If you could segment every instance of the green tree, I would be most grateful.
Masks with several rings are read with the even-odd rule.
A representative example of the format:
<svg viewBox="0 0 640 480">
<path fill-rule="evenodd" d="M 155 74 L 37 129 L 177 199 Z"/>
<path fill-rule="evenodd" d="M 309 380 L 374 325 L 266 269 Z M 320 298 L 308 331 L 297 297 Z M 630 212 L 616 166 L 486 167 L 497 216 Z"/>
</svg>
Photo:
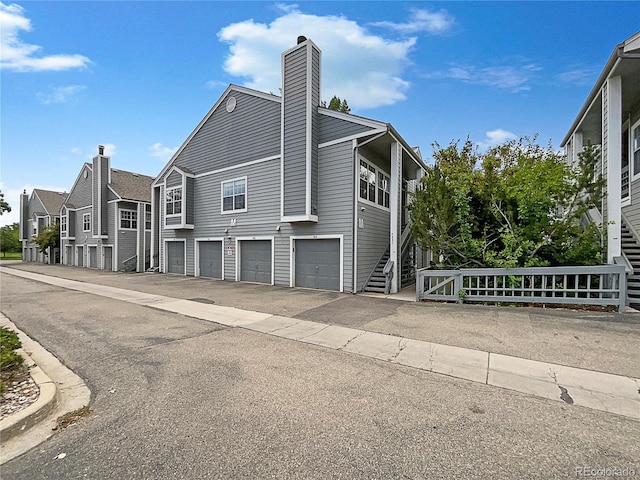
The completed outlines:
<svg viewBox="0 0 640 480">
<path fill-rule="evenodd" d="M 534 139 L 524 138 L 517 141 L 510 141 L 479 154 L 476 147 L 468 139 L 461 147 L 454 141 L 445 149 L 434 143 L 434 165 L 429 168 L 410 205 L 413 233 L 422 247 L 430 248 L 438 257 L 442 256 L 447 266 L 484 266 L 507 267 L 545 265 L 568 265 L 601 263 L 601 229 L 592 225 L 582 226 L 580 220 L 589 209 L 600 205 L 603 179 L 593 177 L 599 152 L 590 144 L 584 149 L 576 166 L 567 165 L 562 156 L 548 148 L 539 147 Z M 449 200 L 437 202 L 432 197 L 445 194 Z"/>
<path fill-rule="evenodd" d="M 44 228 L 42 232 L 33 240 L 39 246 L 39 250 L 44 253 L 49 249 L 52 251 L 60 246 L 60 226 L 58 221 L 55 224 Z"/>
<path fill-rule="evenodd" d="M 19 223 L 14 223 L 11 225 L 7 225 L 0 228 L 0 250 L 2 253 L 3 257 L 5 257 L 7 252 L 20 252 L 21 246 L 19 239 Z"/>
<path fill-rule="evenodd" d="M 350 113 L 351 110 L 348 104 L 346 99 L 341 99 L 334 95 L 330 101 L 328 107 L 329 109 L 345 113 Z"/>
<path fill-rule="evenodd" d="M 11 212 L 11 207 L 4 199 L 4 195 L 0 190 L 0 215 L 1 215 L 5 212 Z"/>
</svg>

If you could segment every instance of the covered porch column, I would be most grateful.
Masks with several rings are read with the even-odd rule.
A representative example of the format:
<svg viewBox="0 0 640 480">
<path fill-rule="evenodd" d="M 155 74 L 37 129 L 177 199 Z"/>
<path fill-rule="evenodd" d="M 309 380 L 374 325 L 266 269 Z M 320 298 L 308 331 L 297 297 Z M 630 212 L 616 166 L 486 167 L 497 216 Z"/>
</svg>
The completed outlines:
<svg viewBox="0 0 640 480">
<path fill-rule="evenodd" d="M 390 199 L 390 258 L 393 262 L 393 276 L 391 282 L 390 293 L 397 293 L 400 288 L 401 263 L 400 227 L 402 203 L 402 147 L 400 143 L 396 141 L 391 144 Z"/>
<path fill-rule="evenodd" d="M 622 87 L 620 75 L 609 78 L 603 87 L 602 92 L 602 135 L 603 143 L 602 148 L 603 162 L 606 166 L 607 210 L 607 263 L 614 264 L 614 257 L 621 256 L 621 144 L 620 140 L 622 132 Z"/>
</svg>

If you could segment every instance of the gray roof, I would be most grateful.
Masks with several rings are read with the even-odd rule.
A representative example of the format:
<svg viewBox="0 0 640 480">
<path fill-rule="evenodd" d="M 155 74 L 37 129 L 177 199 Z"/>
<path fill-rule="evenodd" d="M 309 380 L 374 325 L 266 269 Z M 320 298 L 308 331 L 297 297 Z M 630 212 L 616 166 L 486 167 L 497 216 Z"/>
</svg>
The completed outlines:
<svg viewBox="0 0 640 480">
<path fill-rule="evenodd" d="M 52 215 L 59 215 L 60 210 L 62 205 L 67 198 L 69 193 L 63 192 L 59 192 L 40 189 L 34 189 L 34 193 L 36 194 L 42 203 L 45 209 L 47 214 Z"/>
<path fill-rule="evenodd" d="M 123 199 L 136 201 L 151 202 L 151 184 L 155 178 L 149 176 L 115 169 L 111 169 L 111 181 L 110 186 L 117 195 Z"/>
</svg>

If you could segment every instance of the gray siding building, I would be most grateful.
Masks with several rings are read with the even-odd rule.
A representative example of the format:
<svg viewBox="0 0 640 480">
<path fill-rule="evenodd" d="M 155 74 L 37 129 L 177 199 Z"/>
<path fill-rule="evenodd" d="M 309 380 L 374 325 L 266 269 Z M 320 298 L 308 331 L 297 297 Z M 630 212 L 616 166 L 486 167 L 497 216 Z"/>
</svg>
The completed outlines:
<svg viewBox="0 0 640 480">
<path fill-rule="evenodd" d="M 585 145 L 590 144 L 598 146 L 600 156 L 596 173 L 606 180 L 602 204 L 591 210 L 585 220 L 606 226 L 606 263 L 627 263 L 629 273 L 627 281 L 629 303 L 640 305 L 640 31 L 616 46 L 593 88 L 561 144 L 570 163 L 576 163 Z"/>
<path fill-rule="evenodd" d="M 152 187 L 153 218 L 151 232 L 152 263 L 162 272 L 277 285 L 349 292 L 366 290 L 385 291 L 385 280 L 392 294 L 411 281 L 411 272 L 423 260 L 408 233 L 407 196 L 425 170 L 418 150 L 410 147 L 391 125 L 379 121 L 330 110 L 320 105 L 321 51 L 311 40 L 300 37 L 297 45 L 282 54 L 282 97 L 234 85 L 230 85 L 156 178 Z M 380 277 L 385 264 L 389 273 Z"/>
<path fill-rule="evenodd" d="M 59 214 L 61 206 L 67 198 L 68 193 L 39 189 L 34 189 L 30 196 L 24 191 L 20 198 L 19 238 L 22 244 L 22 259 L 26 262 L 59 263 L 60 254 L 58 250 L 41 252 L 37 244 L 32 240 L 47 228 L 59 222 Z"/>
<path fill-rule="evenodd" d="M 94 157 L 92 162 L 84 164 L 66 200 L 59 209 L 60 215 L 61 249 L 62 263 L 67 265 L 115 271 L 145 271 L 151 264 L 150 252 L 151 238 L 151 189 L 152 177 L 110 168 L 110 157 L 104 155 L 103 147 L 99 147 L 99 153 Z"/>
</svg>

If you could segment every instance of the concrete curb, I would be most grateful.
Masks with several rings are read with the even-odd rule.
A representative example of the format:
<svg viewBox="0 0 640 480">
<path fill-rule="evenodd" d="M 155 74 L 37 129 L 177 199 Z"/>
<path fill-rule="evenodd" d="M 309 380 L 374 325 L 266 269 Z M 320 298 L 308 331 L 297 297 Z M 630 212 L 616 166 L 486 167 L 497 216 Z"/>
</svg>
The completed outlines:
<svg viewBox="0 0 640 480">
<path fill-rule="evenodd" d="M 31 362 L 38 365 L 32 369 L 32 376 L 41 389 L 38 401 L 21 411 L 3 420 L 1 436 L 0 465 L 1 465 L 35 447 L 53 435 L 57 418 L 63 415 L 89 405 L 91 397 L 90 391 L 81 378 L 65 366 L 53 355 L 19 329 L 5 315 L 0 312 L 0 325 L 16 331 L 23 345 L 23 350 L 27 352 Z"/>
<path fill-rule="evenodd" d="M 35 364 L 28 353 L 22 347 L 16 351 L 25 359 L 25 364 L 29 369 L 31 376 L 39 389 L 39 395 L 37 400 L 31 405 L 0 420 L 0 439 L 5 442 L 28 430 L 45 418 L 51 413 L 57 404 L 57 388 L 55 384 L 40 367 Z"/>
</svg>

